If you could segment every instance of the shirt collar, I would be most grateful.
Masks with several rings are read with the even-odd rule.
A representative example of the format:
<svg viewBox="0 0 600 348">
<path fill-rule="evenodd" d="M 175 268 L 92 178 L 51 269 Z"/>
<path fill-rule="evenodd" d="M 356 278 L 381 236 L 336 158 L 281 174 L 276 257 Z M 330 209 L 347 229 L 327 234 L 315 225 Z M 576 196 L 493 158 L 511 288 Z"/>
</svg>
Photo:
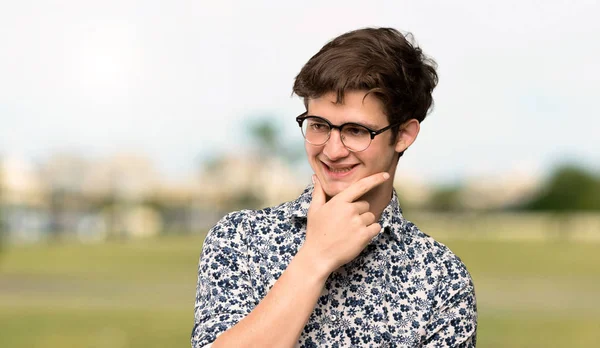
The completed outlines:
<svg viewBox="0 0 600 348">
<path fill-rule="evenodd" d="M 397 236 L 398 240 L 402 240 L 402 231 L 401 227 L 405 225 L 405 223 L 399 203 L 398 196 L 394 188 L 392 193 L 392 197 L 389 203 L 383 211 L 380 218 L 379 222 L 383 229 Z M 301 195 L 295 201 L 291 201 L 290 212 L 291 217 L 306 219 L 312 198 L 313 188 L 314 188 L 312 184 L 305 188 Z"/>
<path fill-rule="evenodd" d="M 312 184 L 306 187 L 302 193 L 296 200 L 291 202 L 290 211 L 290 216 L 298 218 L 307 218 L 308 211 L 312 198 L 313 189 L 314 188 Z"/>
</svg>

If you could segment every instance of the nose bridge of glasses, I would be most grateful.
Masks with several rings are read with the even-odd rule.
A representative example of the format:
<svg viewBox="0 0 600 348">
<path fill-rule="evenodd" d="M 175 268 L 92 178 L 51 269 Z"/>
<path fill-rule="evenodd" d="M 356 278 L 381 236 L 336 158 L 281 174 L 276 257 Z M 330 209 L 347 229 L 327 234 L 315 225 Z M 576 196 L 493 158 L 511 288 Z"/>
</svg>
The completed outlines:
<svg viewBox="0 0 600 348">
<path fill-rule="evenodd" d="M 344 141 L 344 137 L 342 133 L 342 126 L 339 126 L 331 125 L 329 130 L 328 137 L 326 144 L 329 144 L 329 146 L 340 146 L 346 148 L 347 148 L 347 146 Z M 337 132 L 333 132 L 333 130 L 337 130 Z"/>
<path fill-rule="evenodd" d="M 328 139 L 323 145 L 323 154 L 332 160 L 336 160 L 343 157 L 347 156 L 351 150 L 344 142 L 344 138 L 339 127 L 336 127 L 337 131 L 333 131 L 334 128 L 332 127 L 329 133 Z"/>
<path fill-rule="evenodd" d="M 342 132 L 344 125 L 339 125 L 341 126 L 335 125 L 331 125 L 330 123 L 329 128 L 329 135 L 331 138 L 331 134 L 333 130 L 337 130 L 340 137 L 341 139 L 342 137 Z"/>
</svg>

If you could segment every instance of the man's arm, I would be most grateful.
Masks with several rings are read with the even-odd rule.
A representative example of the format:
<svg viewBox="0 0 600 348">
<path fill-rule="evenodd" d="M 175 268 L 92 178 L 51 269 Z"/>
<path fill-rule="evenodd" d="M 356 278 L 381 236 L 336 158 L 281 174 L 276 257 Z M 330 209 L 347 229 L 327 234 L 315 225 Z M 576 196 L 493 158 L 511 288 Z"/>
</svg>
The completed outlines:
<svg viewBox="0 0 600 348">
<path fill-rule="evenodd" d="M 201 293 L 207 291 L 214 299 L 203 302 L 213 302 L 210 308 L 202 308 L 202 301 L 198 302 L 195 309 L 196 317 L 196 323 L 192 337 L 192 347 L 196 348 L 208 346 L 218 335 L 218 339 L 209 347 L 276 347 L 293 346 L 312 311 L 328 276 L 324 274 L 319 275 L 319 270 L 313 268 L 312 262 L 301 249 L 263 300 L 251 311 L 252 302 L 249 293 L 233 292 L 238 298 L 231 298 L 232 293 L 226 294 L 230 291 L 214 287 L 199 291 L 199 296 L 207 296 Z M 251 301 L 239 301 L 240 296 Z M 220 307 L 220 310 L 214 311 L 215 307 Z"/>
<path fill-rule="evenodd" d="M 363 179 L 357 182 L 328 202 L 318 180 L 316 180 L 311 205 L 309 209 L 306 240 L 287 268 L 268 293 L 252 311 L 235 325 L 217 337 L 211 347 L 294 347 L 321 293 L 322 289 L 329 274 L 358 255 L 381 228 L 375 221 L 375 215 L 369 211 L 369 206 L 367 202 L 356 200 L 374 187 L 388 179 L 389 175 L 379 173 Z"/>
<path fill-rule="evenodd" d="M 247 259 L 247 244 L 243 237 L 243 231 L 248 228 L 247 219 L 248 212 L 241 211 L 229 214 L 219 221 L 209 232 L 203 244 L 202 254 L 198 268 L 198 278 L 194 312 L 194 326 L 191 337 L 191 345 L 195 348 L 208 346 L 215 340 L 216 336 L 237 323 L 255 307 L 258 301 L 254 296 Z"/>
<path fill-rule="evenodd" d="M 291 347 L 295 345 L 320 295 L 328 275 L 310 260 L 310 256 L 301 249 L 265 297 L 251 313 L 230 329 L 225 332 L 213 343 L 212 348 L 225 347 Z"/>
<path fill-rule="evenodd" d="M 476 347 L 477 320 L 477 307 L 474 286 L 472 280 L 463 263 L 454 255 L 452 260 L 445 262 L 448 274 L 443 279 L 443 286 L 441 286 L 436 297 L 438 304 L 427 327 L 427 337 L 422 347 Z"/>
</svg>

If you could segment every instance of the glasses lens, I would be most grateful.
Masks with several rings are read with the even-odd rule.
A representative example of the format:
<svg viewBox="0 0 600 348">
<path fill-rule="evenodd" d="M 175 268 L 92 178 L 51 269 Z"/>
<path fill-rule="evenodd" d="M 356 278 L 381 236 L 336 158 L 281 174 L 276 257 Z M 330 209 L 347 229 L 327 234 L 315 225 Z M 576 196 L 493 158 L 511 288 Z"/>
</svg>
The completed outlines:
<svg viewBox="0 0 600 348">
<path fill-rule="evenodd" d="M 353 151 L 362 151 L 369 147 L 371 142 L 371 138 L 370 133 L 368 129 L 360 125 L 354 124 L 346 124 L 342 129 L 341 133 L 342 141 L 347 148 Z"/>
<path fill-rule="evenodd" d="M 302 132 L 306 140 L 310 143 L 314 145 L 319 145 L 323 144 L 327 141 L 329 137 L 330 129 L 329 125 L 323 120 L 319 118 L 315 117 L 307 117 L 302 124 Z"/>
</svg>

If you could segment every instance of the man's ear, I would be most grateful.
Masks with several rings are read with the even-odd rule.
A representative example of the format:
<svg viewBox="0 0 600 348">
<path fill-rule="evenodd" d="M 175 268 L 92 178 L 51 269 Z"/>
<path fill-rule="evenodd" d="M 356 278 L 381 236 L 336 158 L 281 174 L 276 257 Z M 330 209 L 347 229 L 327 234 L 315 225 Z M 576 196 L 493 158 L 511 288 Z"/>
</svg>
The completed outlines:
<svg viewBox="0 0 600 348">
<path fill-rule="evenodd" d="M 418 120 L 414 119 L 410 119 L 401 126 L 397 136 L 395 147 L 395 151 L 399 153 L 404 151 L 415 141 L 420 130 L 420 124 Z"/>
</svg>

